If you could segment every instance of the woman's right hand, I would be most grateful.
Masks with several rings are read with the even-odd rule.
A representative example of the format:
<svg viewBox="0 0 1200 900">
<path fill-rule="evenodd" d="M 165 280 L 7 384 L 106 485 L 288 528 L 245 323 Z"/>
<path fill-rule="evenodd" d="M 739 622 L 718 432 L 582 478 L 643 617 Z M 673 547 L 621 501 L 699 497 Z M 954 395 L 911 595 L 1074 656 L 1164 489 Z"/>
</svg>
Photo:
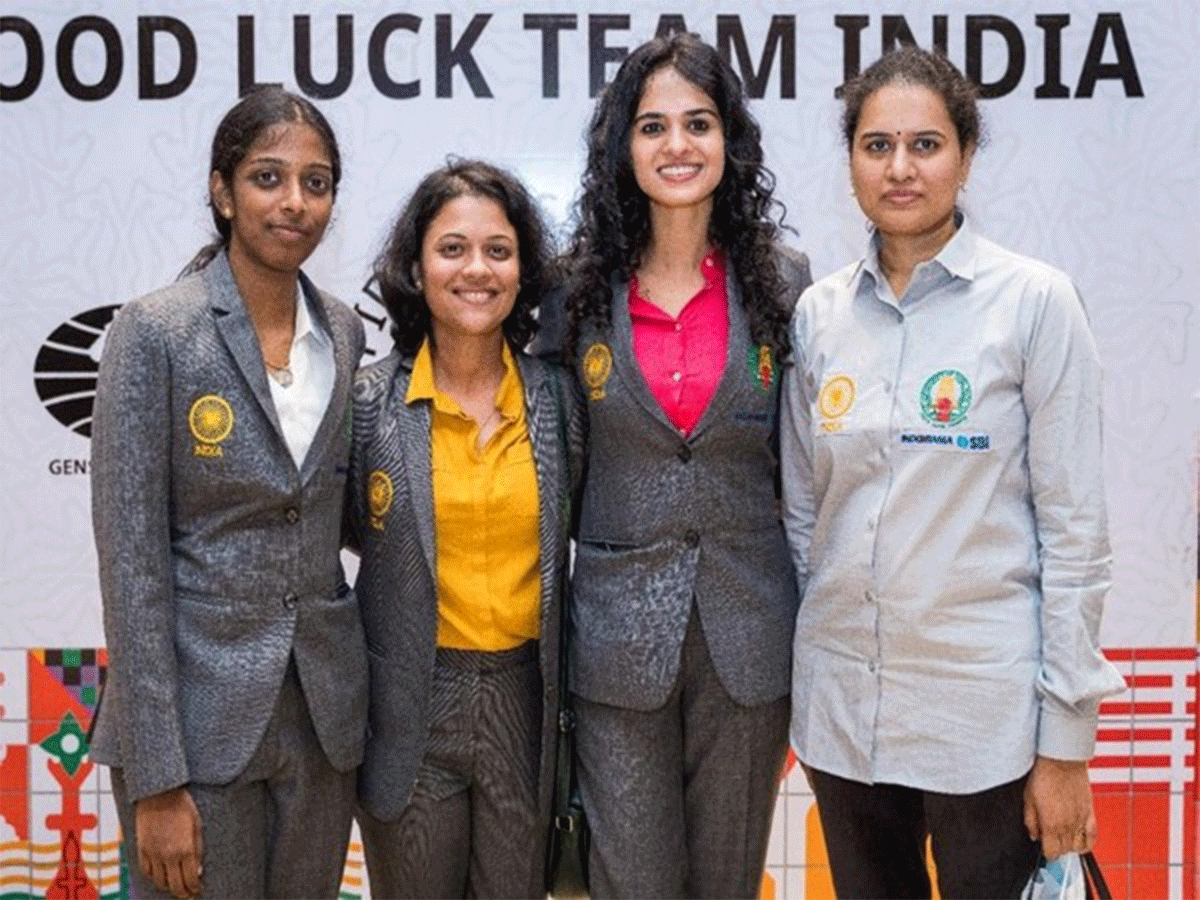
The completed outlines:
<svg viewBox="0 0 1200 900">
<path fill-rule="evenodd" d="M 136 801 L 135 811 L 139 869 L 159 888 L 182 900 L 199 896 L 201 883 L 203 847 L 202 824 L 198 811 L 186 787 L 180 787 Z"/>
</svg>

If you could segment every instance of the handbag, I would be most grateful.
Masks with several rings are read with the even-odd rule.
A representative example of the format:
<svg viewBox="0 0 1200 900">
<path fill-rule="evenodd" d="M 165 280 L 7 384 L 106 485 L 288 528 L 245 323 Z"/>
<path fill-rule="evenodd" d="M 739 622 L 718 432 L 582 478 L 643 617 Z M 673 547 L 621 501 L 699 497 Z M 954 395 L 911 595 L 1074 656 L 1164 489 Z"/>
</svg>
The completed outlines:
<svg viewBox="0 0 1200 900">
<path fill-rule="evenodd" d="M 1064 854 L 1052 860 L 1046 860 L 1044 856 L 1039 856 L 1038 864 L 1020 895 L 1020 900 L 1112 900 L 1112 895 L 1093 853 L 1089 851 L 1081 854 L 1072 852 Z"/>
</svg>

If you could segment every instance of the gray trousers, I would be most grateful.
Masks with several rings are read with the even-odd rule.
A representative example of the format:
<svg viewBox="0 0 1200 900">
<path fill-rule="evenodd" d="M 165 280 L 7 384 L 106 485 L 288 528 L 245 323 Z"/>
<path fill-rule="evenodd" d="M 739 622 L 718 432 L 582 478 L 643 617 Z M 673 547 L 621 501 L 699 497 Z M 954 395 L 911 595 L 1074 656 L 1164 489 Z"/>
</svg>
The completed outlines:
<svg viewBox="0 0 1200 900">
<path fill-rule="evenodd" d="M 429 740 L 409 802 L 396 821 L 381 821 L 363 810 L 358 811 L 371 894 L 374 898 L 544 898 L 544 865 L 549 822 L 542 820 L 538 802 L 542 708 L 542 685 L 536 640 L 514 649 L 495 653 L 438 649 L 433 679 Z"/>
<path fill-rule="evenodd" d="M 317 738 L 293 661 L 289 663 L 276 707 L 261 743 L 242 774 L 228 785 L 187 784 L 203 824 L 202 898 L 336 898 L 339 893 L 355 803 L 355 772 L 340 773 L 331 766 Z M 123 833 L 133 893 L 144 900 L 170 898 L 145 877 L 138 866 L 134 807 L 128 800 L 122 769 L 112 769 L 112 786 Z"/>
<path fill-rule="evenodd" d="M 574 698 L 579 784 L 593 839 L 589 859 L 590 893 L 593 898 L 758 898 L 770 829 L 787 743 L 790 702 L 788 697 L 755 707 L 742 707 L 728 695 L 714 670 L 694 604 L 682 652 L 679 680 L 664 707 L 645 713 Z"/>
</svg>

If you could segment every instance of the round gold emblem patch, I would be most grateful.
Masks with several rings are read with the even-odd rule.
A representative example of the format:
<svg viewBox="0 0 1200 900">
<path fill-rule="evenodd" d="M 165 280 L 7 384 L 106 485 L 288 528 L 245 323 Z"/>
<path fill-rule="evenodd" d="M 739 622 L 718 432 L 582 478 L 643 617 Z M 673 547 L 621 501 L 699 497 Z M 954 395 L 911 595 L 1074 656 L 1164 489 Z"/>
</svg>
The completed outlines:
<svg viewBox="0 0 1200 900">
<path fill-rule="evenodd" d="M 839 375 L 830 379 L 821 390 L 818 402 L 821 413 L 828 419 L 835 419 L 845 415 L 850 409 L 855 399 L 856 391 L 853 380 L 846 375 Z"/>
<path fill-rule="evenodd" d="M 190 408 L 188 419 L 190 431 L 197 440 L 204 444 L 215 445 L 226 439 L 231 432 L 234 422 L 233 412 L 228 402 L 218 395 L 208 394 L 197 399 Z"/>
<path fill-rule="evenodd" d="M 394 494 L 393 484 L 388 474 L 382 470 L 375 470 L 368 476 L 367 491 L 367 498 L 370 514 L 377 519 L 383 517 L 390 508 Z"/>
<path fill-rule="evenodd" d="M 586 350 L 582 363 L 582 372 L 585 383 L 589 389 L 589 395 L 592 400 L 602 399 L 605 395 L 604 386 L 610 376 L 612 365 L 612 353 L 606 345 L 601 343 L 594 343 Z"/>
</svg>

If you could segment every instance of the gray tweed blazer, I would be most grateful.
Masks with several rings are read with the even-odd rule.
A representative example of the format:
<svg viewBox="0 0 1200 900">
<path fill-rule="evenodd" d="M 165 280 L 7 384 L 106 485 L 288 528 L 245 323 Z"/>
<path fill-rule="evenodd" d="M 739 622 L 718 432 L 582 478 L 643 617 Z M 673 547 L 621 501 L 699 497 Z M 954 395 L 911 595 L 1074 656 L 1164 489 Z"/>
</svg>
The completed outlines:
<svg viewBox="0 0 1200 900">
<path fill-rule="evenodd" d="M 407 805 L 427 743 L 430 697 L 436 645 L 437 605 L 434 506 L 430 454 L 431 409 L 428 400 L 405 404 L 413 360 L 395 353 L 359 371 L 354 388 L 354 417 L 349 506 L 351 536 L 362 554 L 356 589 L 360 599 L 370 667 L 369 736 L 359 777 L 359 801 L 376 819 L 395 820 Z M 578 484 L 585 424 L 583 408 L 567 371 L 522 354 L 515 354 L 524 387 L 525 408 L 538 485 L 541 629 L 539 652 L 544 693 L 539 803 L 549 826 L 557 729 L 559 629 L 574 485 Z"/>
<path fill-rule="evenodd" d="M 777 359 L 764 366 L 759 349 L 752 344 L 738 284 L 730 268 L 728 353 L 725 369 L 713 398 L 690 435 L 681 437 L 652 394 L 634 357 L 627 284 L 613 283 L 612 325 L 606 330 L 583 329 L 575 372 L 587 397 L 589 430 L 588 453 L 572 585 L 571 690 L 589 700 L 635 710 L 654 710 L 665 702 L 678 675 L 681 648 L 694 598 L 711 658 L 725 690 L 739 703 L 755 706 L 789 694 L 792 635 L 800 597 L 779 514 L 777 495 L 777 417 L 780 368 Z M 811 280 L 806 256 L 790 251 L 781 257 L 789 308 Z"/>
<path fill-rule="evenodd" d="M 344 772 L 358 765 L 365 736 L 366 656 L 356 597 L 344 581 L 339 552 L 350 433 L 349 389 L 365 341 L 359 316 L 300 276 L 314 316 L 333 341 L 336 374 L 331 400 L 299 471 L 282 434 L 252 325 L 223 252 L 200 272 L 123 306 L 106 334 L 93 421 L 91 469 L 93 519 L 109 658 L 108 674 L 90 745 L 93 760 L 123 769 L 131 801 L 190 782 L 225 783 L 240 773 L 257 747 L 273 711 L 289 657 L 294 655 L 317 735 L 332 765 Z"/>
</svg>

